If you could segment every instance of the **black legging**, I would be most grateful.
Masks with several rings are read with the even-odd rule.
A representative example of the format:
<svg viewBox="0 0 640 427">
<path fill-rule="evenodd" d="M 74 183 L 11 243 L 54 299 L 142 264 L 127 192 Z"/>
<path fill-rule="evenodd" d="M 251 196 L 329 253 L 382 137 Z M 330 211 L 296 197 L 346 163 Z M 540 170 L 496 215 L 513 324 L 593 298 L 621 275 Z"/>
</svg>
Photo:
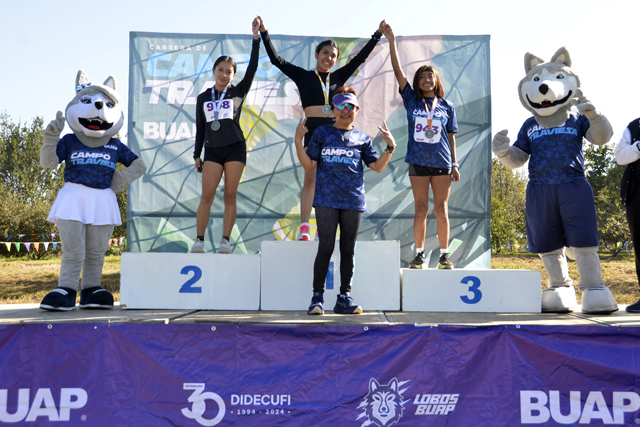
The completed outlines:
<svg viewBox="0 0 640 427">
<path fill-rule="evenodd" d="M 340 294 L 350 292 L 354 266 L 354 253 L 356 241 L 363 212 L 352 210 L 336 209 L 325 207 L 315 207 L 317 230 L 319 237 L 319 246 L 314 265 L 314 273 L 313 286 L 314 292 L 324 293 L 324 284 L 335 245 L 335 240 L 338 224 L 340 224 L 340 273 L 341 279 Z"/>
<path fill-rule="evenodd" d="M 627 218 L 631 235 L 634 248 L 635 257 L 636 273 L 640 284 L 640 179 L 635 177 L 636 176 L 632 173 L 630 178 L 628 190 L 626 207 L 627 211 Z"/>
</svg>

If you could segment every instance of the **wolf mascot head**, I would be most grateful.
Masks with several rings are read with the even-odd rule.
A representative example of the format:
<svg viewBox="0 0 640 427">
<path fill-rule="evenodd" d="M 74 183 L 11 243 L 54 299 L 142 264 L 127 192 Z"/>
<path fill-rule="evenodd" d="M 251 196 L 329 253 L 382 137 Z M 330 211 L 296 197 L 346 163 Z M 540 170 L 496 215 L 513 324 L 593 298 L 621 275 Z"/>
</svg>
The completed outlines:
<svg viewBox="0 0 640 427">
<path fill-rule="evenodd" d="M 579 90 L 580 82 L 579 77 L 571 70 L 571 59 L 566 48 L 562 46 L 553 56 L 550 62 L 545 62 L 540 58 L 530 53 L 525 54 L 525 66 L 526 76 L 520 81 L 518 90 L 521 102 L 526 109 L 532 112 L 538 124 L 546 128 L 552 128 L 560 126 L 565 123 L 569 116 L 572 106 L 576 104 L 575 98 L 579 97 Z"/>
<path fill-rule="evenodd" d="M 74 133 L 83 144 L 89 147 L 96 148 L 106 145 L 112 137 L 116 135 L 123 125 L 124 115 L 122 109 L 122 100 L 116 91 L 116 80 L 114 76 L 109 76 L 102 85 L 92 84 L 83 70 L 79 70 L 76 79 L 76 95 L 66 107 L 65 114 L 68 124 Z"/>
</svg>

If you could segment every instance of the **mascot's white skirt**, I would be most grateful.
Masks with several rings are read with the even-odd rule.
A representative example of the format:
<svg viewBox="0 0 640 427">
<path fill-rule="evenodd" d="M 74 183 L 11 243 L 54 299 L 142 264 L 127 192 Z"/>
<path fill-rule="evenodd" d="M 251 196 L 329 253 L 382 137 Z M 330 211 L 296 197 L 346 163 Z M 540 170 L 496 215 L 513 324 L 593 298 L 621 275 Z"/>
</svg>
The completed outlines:
<svg viewBox="0 0 640 427">
<path fill-rule="evenodd" d="M 87 225 L 121 225 L 122 223 L 115 192 L 111 188 L 103 189 L 95 189 L 79 184 L 71 183 L 67 182 L 58 194 L 47 218 L 49 222 L 55 223 L 59 220 L 71 220 L 78 221 Z"/>
</svg>

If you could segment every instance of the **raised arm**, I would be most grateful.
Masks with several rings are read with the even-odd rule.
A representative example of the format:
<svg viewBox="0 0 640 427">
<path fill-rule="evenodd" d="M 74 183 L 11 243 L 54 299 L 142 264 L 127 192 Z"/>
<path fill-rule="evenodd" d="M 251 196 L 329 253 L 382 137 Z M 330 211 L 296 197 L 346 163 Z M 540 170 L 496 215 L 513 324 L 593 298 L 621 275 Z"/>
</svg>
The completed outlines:
<svg viewBox="0 0 640 427">
<path fill-rule="evenodd" d="M 295 81 L 295 77 L 301 72 L 305 71 L 304 69 L 288 62 L 279 56 L 274 47 L 271 41 L 270 36 L 263 20 L 259 15 L 257 18 L 262 39 L 265 45 L 265 48 L 272 64 L 283 72 L 287 76 Z"/>
<path fill-rule="evenodd" d="M 390 25 L 385 23 L 384 27 L 382 32 L 389 41 L 390 49 L 390 57 L 395 76 L 399 84 L 399 88 L 402 93 L 405 87 L 408 82 L 405 74 L 400 64 L 397 49 L 396 43 L 395 36 L 392 29 Z"/>
<path fill-rule="evenodd" d="M 378 43 L 382 36 L 382 29 L 387 25 L 385 20 L 381 21 L 377 30 L 375 31 L 370 40 L 360 51 L 357 55 L 350 60 L 347 64 L 336 71 L 335 74 L 340 75 L 345 80 L 355 73 L 359 66 L 362 65 Z"/>
<path fill-rule="evenodd" d="M 249 64 L 247 68 L 244 76 L 241 82 L 238 83 L 237 87 L 241 89 L 245 94 L 250 90 L 252 82 L 255 76 L 257 70 L 259 55 L 260 43 L 259 32 L 260 22 L 261 22 L 258 18 L 254 18 L 252 25 L 253 39 L 252 47 Z"/>
</svg>

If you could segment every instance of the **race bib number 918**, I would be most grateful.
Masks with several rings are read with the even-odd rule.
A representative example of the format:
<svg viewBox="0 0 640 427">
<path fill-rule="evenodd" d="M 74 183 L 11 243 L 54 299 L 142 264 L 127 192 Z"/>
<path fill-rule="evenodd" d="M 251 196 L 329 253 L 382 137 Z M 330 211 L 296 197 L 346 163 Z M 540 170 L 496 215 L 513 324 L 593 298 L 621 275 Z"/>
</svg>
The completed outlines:
<svg viewBox="0 0 640 427">
<path fill-rule="evenodd" d="M 221 102 L 220 106 L 220 110 L 218 114 L 218 120 L 227 119 L 233 119 L 233 99 L 226 99 Z M 207 122 L 215 121 L 214 108 L 214 103 L 211 101 L 205 102 L 203 106 L 204 110 L 204 114 Z"/>
</svg>

